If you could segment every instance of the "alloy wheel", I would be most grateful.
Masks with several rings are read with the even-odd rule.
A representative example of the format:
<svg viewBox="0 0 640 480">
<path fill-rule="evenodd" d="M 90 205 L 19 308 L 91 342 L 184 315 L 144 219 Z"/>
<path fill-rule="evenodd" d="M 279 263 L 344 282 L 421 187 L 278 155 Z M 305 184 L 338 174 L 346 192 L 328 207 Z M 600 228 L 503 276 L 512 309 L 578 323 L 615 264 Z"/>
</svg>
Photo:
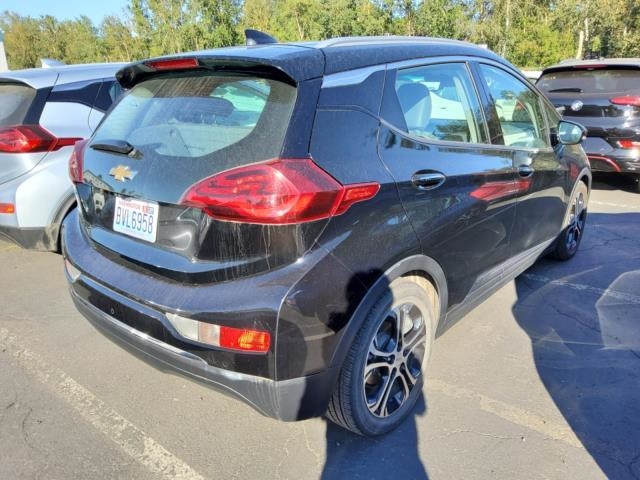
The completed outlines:
<svg viewBox="0 0 640 480">
<path fill-rule="evenodd" d="M 425 357 L 427 345 L 425 320 L 422 312 L 414 303 L 404 303 L 387 311 L 370 344 L 363 374 L 363 390 L 368 410 L 376 417 L 387 417 L 400 409 L 416 386 L 419 388 L 422 375 L 422 364 Z"/>
<path fill-rule="evenodd" d="M 567 226 L 566 244 L 567 250 L 571 252 L 577 248 L 584 230 L 586 219 L 586 202 L 583 192 L 579 191 L 577 195 L 575 195 L 572 202 L 568 227 Z"/>
</svg>

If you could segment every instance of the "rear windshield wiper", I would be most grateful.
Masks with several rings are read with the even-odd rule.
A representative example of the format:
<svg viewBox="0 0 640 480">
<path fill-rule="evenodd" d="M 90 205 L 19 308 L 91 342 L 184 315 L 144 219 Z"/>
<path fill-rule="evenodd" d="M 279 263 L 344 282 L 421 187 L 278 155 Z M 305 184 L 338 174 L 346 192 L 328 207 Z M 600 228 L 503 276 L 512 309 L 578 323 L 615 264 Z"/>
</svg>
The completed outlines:
<svg viewBox="0 0 640 480">
<path fill-rule="evenodd" d="M 575 87 L 564 87 L 566 88 L 561 88 L 549 90 L 547 91 L 550 93 L 565 92 L 582 93 L 583 91 L 582 89 Z"/>
<path fill-rule="evenodd" d="M 105 151 L 135 157 L 141 156 L 140 152 L 132 145 L 128 142 L 123 140 L 110 140 L 91 144 L 90 147 L 95 150 Z"/>
</svg>

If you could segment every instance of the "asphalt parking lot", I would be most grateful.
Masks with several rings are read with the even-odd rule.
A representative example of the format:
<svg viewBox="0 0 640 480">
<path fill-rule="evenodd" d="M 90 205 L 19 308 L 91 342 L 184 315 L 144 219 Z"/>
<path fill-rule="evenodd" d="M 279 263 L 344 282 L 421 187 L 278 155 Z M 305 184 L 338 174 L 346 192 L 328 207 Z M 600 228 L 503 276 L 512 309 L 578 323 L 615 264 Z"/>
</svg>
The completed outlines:
<svg viewBox="0 0 640 480">
<path fill-rule="evenodd" d="M 0 240 L 0 479 L 130 479 L 180 478 L 237 479 L 253 478 L 330 479 L 575 478 L 640 478 L 640 197 L 629 182 L 610 177 L 599 177 L 590 200 L 587 230 L 579 254 L 569 263 L 543 260 L 480 306 L 436 342 L 429 369 L 426 399 L 398 431 L 375 440 L 356 437 L 320 419 L 297 423 L 282 423 L 262 417 L 251 408 L 183 378 L 159 372 L 102 337 L 76 312 L 68 296 L 60 255 L 25 251 Z"/>
</svg>

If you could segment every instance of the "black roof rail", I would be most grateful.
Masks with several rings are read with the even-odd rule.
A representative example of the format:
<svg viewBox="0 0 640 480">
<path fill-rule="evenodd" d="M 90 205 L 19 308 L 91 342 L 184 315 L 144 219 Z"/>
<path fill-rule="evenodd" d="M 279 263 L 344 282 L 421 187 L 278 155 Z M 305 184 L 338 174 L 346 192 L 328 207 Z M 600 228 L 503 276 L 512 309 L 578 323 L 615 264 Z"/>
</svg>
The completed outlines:
<svg viewBox="0 0 640 480">
<path fill-rule="evenodd" d="M 261 31 L 252 29 L 245 29 L 246 45 L 251 46 L 266 44 L 271 44 L 278 43 L 278 40 L 271 36 Z"/>
</svg>

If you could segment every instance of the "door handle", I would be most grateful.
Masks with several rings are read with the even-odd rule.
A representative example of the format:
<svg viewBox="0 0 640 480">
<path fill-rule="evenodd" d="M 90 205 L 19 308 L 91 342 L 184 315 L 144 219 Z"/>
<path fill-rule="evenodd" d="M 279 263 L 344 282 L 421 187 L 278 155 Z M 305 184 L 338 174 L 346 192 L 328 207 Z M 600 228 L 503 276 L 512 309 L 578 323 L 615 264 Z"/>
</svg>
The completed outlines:
<svg viewBox="0 0 640 480">
<path fill-rule="evenodd" d="M 528 178 L 532 176 L 535 170 L 530 166 L 528 165 L 522 165 L 518 167 L 518 175 L 523 178 Z"/>
<path fill-rule="evenodd" d="M 411 179 L 413 185 L 418 188 L 422 190 L 429 190 L 434 189 L 438 187 L 443 184 L 446 179 L 445 175 L 437 172 L 416 172 Z"/>
</svg>

